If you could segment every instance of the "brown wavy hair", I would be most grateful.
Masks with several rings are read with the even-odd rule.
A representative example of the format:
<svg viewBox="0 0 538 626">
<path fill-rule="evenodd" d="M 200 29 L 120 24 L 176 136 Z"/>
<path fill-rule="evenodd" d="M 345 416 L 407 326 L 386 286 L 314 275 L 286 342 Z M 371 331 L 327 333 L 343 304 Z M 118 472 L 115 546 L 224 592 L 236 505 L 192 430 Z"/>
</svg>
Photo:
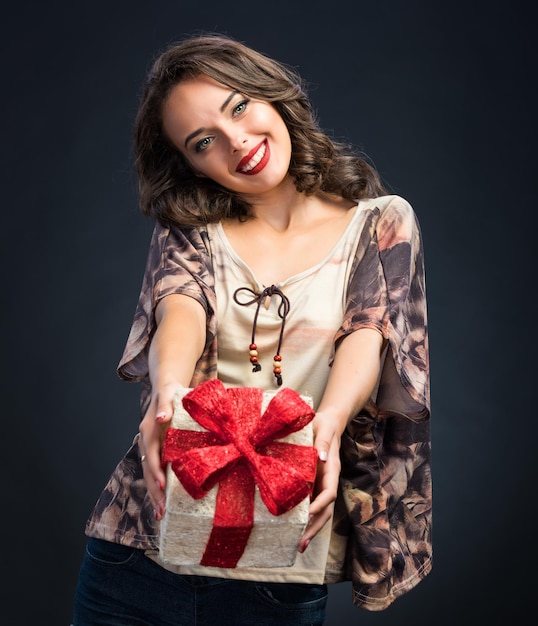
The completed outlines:
<svg viewBox="0 0 538 626">
<path fill-rule="evenodd" d="M 196 176 L 184 157 L 165 135 L 162 128 L 162 107 L 173 87 L 183 80 L 204 74 L 246 96 L 272 103 L 283 119 L 290 134 L 292 150 L 289 172 L 298 191 L 308 194 L 333 194 L 351 200 L 378 196 L 386 194 L 376 170 L 362 157 L 357 155 L 347 146 L 332 140 L 320 130 L 300 76 L 292 69 L 226 36 L 211 34 L 191 37 L 167 49 L 154 62 L 144 85 L 135 123 L 135 166 L 139 182 L 140 207 L 143 213 L 165 224 L 177 224 L 181 226 L 198 226 L 230 217 L 246 218 L 250 213 L 250 207 L 240 196 L 209 179 Z"/>
</svg>

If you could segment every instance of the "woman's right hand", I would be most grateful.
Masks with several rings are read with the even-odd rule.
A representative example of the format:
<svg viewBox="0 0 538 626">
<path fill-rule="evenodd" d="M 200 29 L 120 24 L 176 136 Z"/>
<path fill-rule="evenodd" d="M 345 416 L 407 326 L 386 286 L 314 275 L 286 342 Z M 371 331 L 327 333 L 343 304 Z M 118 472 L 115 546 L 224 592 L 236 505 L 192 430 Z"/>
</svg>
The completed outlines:
<svg viewBox="0 0 538 626">
<path fill-rule="evenodd" d="M 166 475 L 161 463 L 162 443 L 166 429 L 170 424 L 173 414 L 173 399 L 178 388 L 187 386 L 192 377 L 197 361 L 202 353 L 205 343 L 205 328 L 206 320 L 205 311 L 198 301 L 188 296 L 177 294 L 172 294 L 165 297 L 158 303 L 155 313 L 157 328 L 150 344 L 148 362 L 152 391 L 150 404 L 139 426 L 139 438 L 138 442 L 147 489 L 155 512 L 155 520 L 161 520 L 164 514 L 165 502 Z"/>
<path fill-rule="evenodd" d="M 173 397 L 179 385 L 170 384 L 154 390 L 149 406 L 139 426 L 139 437 L 138 442 L 143 472 L 149 496 L 153 507 L 156 520 L 161 520 L 164 514 L 166 504 L 165 499 L 166 475 L 161 463 L 162 442 L 167 428 L 171 421 L 173 413 Z"/>
</svg>

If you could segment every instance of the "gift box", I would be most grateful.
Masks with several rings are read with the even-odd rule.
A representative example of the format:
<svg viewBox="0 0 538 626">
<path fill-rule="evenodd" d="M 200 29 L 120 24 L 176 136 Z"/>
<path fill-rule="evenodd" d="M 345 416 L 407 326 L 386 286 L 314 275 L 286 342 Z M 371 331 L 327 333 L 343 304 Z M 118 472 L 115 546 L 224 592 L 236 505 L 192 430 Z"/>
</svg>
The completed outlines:
<svg viewBox="0 0 538 626">
<path fill-rule="evenodd" d="M 295 562 L 298 544 L 307 524 L 310 499 L 317 466 L 317 453 L 313 445 L 312 420 L 314 416 L 311 399 L 287 388 L 272 392 L 257 388 L 241 387 L 226 388 L 220 380 L 210 380 L 193 389 L 179 389 L 174 398 L 174 416 L 164 438 L 162 461 L 167 473 L 166 508 L 160 527 L 160 558 L 167 563 L 179 565 L 199 565 L 230 568 L 259 567 L 289 567 Z"/>
</svg>

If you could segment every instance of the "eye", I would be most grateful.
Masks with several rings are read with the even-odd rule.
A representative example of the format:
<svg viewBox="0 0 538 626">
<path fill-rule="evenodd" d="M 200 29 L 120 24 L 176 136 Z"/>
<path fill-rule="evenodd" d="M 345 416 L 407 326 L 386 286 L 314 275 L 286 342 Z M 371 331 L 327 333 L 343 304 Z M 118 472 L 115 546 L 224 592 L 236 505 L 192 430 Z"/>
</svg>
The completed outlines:
<svg viewBox="0 0 538 626">
<path fill-rule="evenodd" d="M 250 100 L 246 99 L 239 103 L 233 108 L 232 112 L 233 116 L 237 116 L 245 111 Z"/>
<path fill-rule="evenodd" d="M 212 137 L 205 137 L 197 142 L 196 143 L 194 147 L 195 151 L 196 152 L 200 152 L 207 149 L 211 143 L 212 143 L 213 139 Z"/>
</svg>

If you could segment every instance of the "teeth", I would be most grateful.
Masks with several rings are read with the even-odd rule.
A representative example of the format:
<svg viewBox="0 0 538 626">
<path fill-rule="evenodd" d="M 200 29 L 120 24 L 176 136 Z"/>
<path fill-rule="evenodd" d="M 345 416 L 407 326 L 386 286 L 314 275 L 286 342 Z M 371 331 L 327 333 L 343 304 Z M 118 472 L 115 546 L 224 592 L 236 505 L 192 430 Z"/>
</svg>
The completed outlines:
<svg viewBox="0 0 538 626">
<path fill-rule="evenodd" d="M 251 170 L 261 161 L 265 154 L 266 150 L 266 146 L 265 141 L 260 148 L 256 153 L 249 161 L 240 171 L 247 172 Z"/>
</svg>

